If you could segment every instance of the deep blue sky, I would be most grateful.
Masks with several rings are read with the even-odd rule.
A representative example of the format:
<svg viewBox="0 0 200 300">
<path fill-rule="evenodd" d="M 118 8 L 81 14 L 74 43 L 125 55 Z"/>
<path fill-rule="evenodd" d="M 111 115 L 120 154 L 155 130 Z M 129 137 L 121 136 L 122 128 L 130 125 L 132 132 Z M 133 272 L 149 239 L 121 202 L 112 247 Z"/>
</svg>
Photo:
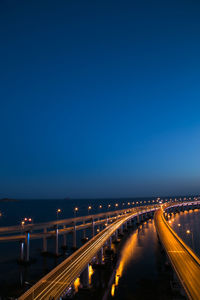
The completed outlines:
<svg viewBox="0 0 200 300">
<path fill-rule="evenodd" d="M 71 0 L 55 1 L 0 0 L 0 172 L 0 198 L 5 196 L 21 198 L 105 197 L 142 196 L 199 193 L 200 188 L 200 2 L 179 0 L 155 1 L 144 0 L 118 1 L 79 1 Z"/>
</svg>

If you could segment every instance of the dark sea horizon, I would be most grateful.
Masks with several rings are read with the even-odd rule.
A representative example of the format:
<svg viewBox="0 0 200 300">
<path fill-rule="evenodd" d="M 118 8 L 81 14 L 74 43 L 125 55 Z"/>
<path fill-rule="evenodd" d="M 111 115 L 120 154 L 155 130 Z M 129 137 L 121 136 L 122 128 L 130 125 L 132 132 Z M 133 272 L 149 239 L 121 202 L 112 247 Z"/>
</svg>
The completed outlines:
<svg viewBox="0 0 200 300">
<path fill-rule="evenodd" d="M 155 201 L 157 197 L 123 197 L 118 198 L 88 198 L 90 199 L 82 198 L 75 199 L 70 198 L 62 199 L 38 199 L 40 198 L 32 199 L 23 199 L 17 198 L 9 201 L 4 201 L 0 200 L 0 211 L 2 215 L 0 218 L 0 226 L 4 226 L 19 225 L 24 217 L 32 218 L 33 223 L 47 222 L 48 221 L 56 220 L 57 217 L 56 212 L 58 208 L 62 210 L 58 217 L 61 219 L 69 218 L 75 216 L 74 210 L 75 207 L 78 207 L 78 211 L 76 214 L 76 216 L 83 216 L 88 214 L 88 206 L 91 206 L 90 214 L 94 214 L 102 212 L 111 211 L 116 209 L 115 205 L 117 202 L 118 206 L 117 209 L 121 209 L 144 205 L 149 204 L 153 204 L 153 199 Z M 176 199 L 183 198 L 183 196 L 179 196 L 167 197 L 160 197 L 160 199 Z M 185 197 L 194 197 L 194 195 L 190 196 Z M 108 208 L 108 204 L 110 204 L 110 208 Z M 102 204 L 102 208 L 98 207 Z"/>
</svg>

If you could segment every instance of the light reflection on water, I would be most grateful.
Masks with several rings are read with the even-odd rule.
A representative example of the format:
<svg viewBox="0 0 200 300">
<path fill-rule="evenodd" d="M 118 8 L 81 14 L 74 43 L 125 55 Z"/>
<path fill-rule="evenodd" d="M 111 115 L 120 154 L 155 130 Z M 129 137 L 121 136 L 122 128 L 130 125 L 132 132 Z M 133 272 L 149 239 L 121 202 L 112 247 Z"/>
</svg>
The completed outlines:
<svg viewBox="0 0 200 300">
<path fill-rule="evenodd" d="M 74 286 L 75 292 L 79 292 L 78 291 L 80 284 L 80 278 L 78 277 L 74 282 Z"/>
<path fill-rule="evenodd" d="M 157 259 L 157 254 L 159 250 L 156 233 L 153 221 L 149 221 L 141 226 L 129 236 L 123 247 L 121 251 L 121 256 L 119 264 L 117 268 L 114 282 L 111 288 L 111 295 L 109 299 L 133 299 L 153 298 L 157 299 L 155 296 L 155 290 L 154 286 L 156 285 L 159 275 Z"/>
<path fill-rule="evenodd" d="M 123 271 L 126 267 L 130 260 L 132 256 L 134 251 L 138 251 L 136 250 L 137 238 L 137 232 L 136 232 L 132 234 L 132 235 L 126 242 L 123 248 L 121 253 L 121 257 L 119 265 L 116 271 L 115 278 L 114 282 L 111 289 L 111 295 L 114 296 L 116 286 L 118 286 L 119 280 L 122 277 Z"/>
</svg>

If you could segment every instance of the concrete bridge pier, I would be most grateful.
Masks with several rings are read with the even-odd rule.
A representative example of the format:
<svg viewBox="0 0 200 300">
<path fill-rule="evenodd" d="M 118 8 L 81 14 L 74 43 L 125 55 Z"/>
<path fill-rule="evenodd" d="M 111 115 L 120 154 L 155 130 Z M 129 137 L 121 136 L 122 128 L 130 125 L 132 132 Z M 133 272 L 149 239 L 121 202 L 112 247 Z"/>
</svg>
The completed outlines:
<svg viewBox="0 0 200 300">
<path fill-rule="evenodd" d="M 109 223 L 109 217 L 107 217 L 106 220 L 107 226 Z"/>
<path fill-rule="evenodd" d="M 124 225 L 124 229 L 127 230 L 128 229 L 127 222 L 125 222 Z"/>
<path fill-rule="evenodd" d="M 24 241 L 20 241 L 20 261 L 24 261 Z"/>
<path fill-rule="evenodd" d="M 86 229 L 83 229 L 83 239 L 86 239 Z M 83 220 L 83 224 L 85 224 L 85 220 Z"/>
<path fill-rule="evenodd" d="M 132 224 L 132 226 L 135 226 L 136 220 L 136 218 L 134 216 L 131 220 Z"/>
<path fill-rule="evenodd" d="M 95 223 L 93 219 L 92 220 L 92 235 L 94 238 L 95 234 Z"/>
<path fill-rule="evenodd" d="M 137 224 L 140 224 L 140 216 L 141 215 L 137 214 Z"/>
<path fill-rule="evenodd" d="M 131 219 L 127 221 L 128 225 L 128 227 L 132 227 L 132 219 Z"/>
<path fill-rule="evenodd" d="M 111 249 L 112 241 L 112 237 L 110 237 L 107 242 L 108 249 Z"/>
<path fill-rule="evenodd" d="M 74 222 L 73 236 L 73 249 L 76 249 L 77 248 L 76 241 L 76 225 Z"/>
<path fill-rule="evenodd" d="M 89 288 L 89 264 L 88 264 L 82 273 L 80 277 L 80 281 L 84 289 L 85 288 Z"/>
<path fill-rule="evenodd" d="M 29 254 L 30 240 L 30 232 L 26 232 L 25 235 L 25 240 L 26 248 L 25 261 L 28 262 L 29 262 Z"/>
<path fill-rule="evenodd" d="M 98 253 L 97 256 L 97 258 L 98 264 L 102 264 L 103 262 L 103 246 Z"/>
<path fill-rule="evenodd" d="M 144 215 L 143 214 L 144 213 L 140 214 L 140 219 L 142 223 L 144 220 Z"/>
<path fill-rule="evenodd" d="M 59 256 L 59 243 L 58 239 L 59 233 L 58 226 L 56 226 L 55 231 L 55 255 L 58 256 Z"/>
<path fill-rule="evenodd" d="M 67 234 L 63 234 L 63 243 L 62 247 L 66 249 L 67 247 Z"/>
<path fill-rule="evenodd" d="M 47 231 L 47 228 L 44 228 L 44 232 L 43 230 L 44 234 L 43 241 L 43 253 L 46 253 L 47 251 L 47 239 L 46 235 Z"/>
</svg>

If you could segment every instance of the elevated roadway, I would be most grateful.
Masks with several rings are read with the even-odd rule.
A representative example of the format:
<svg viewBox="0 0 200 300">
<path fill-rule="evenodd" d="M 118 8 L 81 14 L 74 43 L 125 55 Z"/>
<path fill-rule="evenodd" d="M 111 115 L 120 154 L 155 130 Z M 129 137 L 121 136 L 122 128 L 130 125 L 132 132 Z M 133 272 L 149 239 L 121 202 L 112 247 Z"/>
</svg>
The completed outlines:
<svg viewBox="0 0 200 300">
<path fill-rule="evenodd" d="M 168 206 L 161 206 L 163 207 L 156 211 L 154 218 L 156 229 L 161 242 L 174 269 L 189 299 L 196 300 L 200 300 L 200 260 L 197 256 L 191 249 L 190 247 L 185 244 L 183 240 L 179 237 L 171 227 L 166 220 L 164 216 L 164 210 Z"/>
<path fill-rule="evenodd" d="M 95 236 L 54 269 L 40 280 L 24 294 L 18 300 L 30 300 L 34 299 L 36 300 L 59 299 L 63 294 L 66 290 L 84 270 L 92 259 L 105 244 L 108 239 L 112 237 L 116 230 L 118 229 L 125 223 L 138 215 L 138 211 L 132 211 L 124 215 L 119 216 L 114 222 L 110 224 L 103 230 Z M 155 211 L 156 207 L 152 207 L 146 209 L 147 214 L 149 212 Z"/>
</svg>

